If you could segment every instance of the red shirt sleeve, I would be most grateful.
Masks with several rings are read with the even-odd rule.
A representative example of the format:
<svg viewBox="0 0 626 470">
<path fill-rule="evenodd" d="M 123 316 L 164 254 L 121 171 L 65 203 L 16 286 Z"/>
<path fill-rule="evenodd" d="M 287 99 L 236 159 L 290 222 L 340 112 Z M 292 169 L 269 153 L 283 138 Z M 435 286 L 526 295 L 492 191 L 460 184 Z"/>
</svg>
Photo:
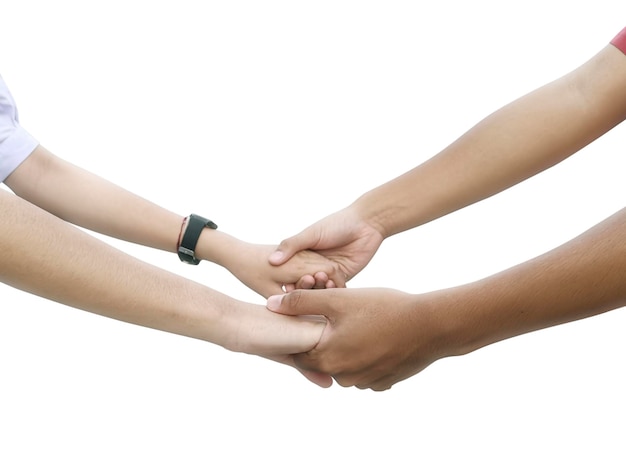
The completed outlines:
<svg viewBox="0 0 626 470">
<path fill-rule="evenodd" d="M 626 28 L 624 28 L 610 43 L 619 49 L 625 54 L 626 54 Z"/>
</svg>

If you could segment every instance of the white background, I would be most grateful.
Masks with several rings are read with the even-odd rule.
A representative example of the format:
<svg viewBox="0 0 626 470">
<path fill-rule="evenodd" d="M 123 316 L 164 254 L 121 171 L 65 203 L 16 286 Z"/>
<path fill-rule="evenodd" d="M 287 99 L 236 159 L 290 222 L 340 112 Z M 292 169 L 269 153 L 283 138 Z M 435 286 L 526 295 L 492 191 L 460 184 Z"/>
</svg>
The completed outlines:
<svg viewBox="0 0 626 470">
<path fill-rule="evenodd" d="M 183 215 L 193 211 L 215 219 L 223 230 L 250 242 L 275 243 L 351 202 L 363 192 L 415 166 L 443 148 L 480 119 L 511 100 L 575 68 L 601 49 L 625 24 L 626 3 L 615 0 L 558 2 L 531 0 L 520 3 L 489 1 L 180 1 L 176 2 L 119 0 L 103 2 L 4 0 L 0 12 L 0 71 L 17 101 L 22 123 L 50 151 Z M 290 368 L 252 356 L 231 353 L 211 344 L 122 323 L 62 306 L 0 285 L 0 469 L 62 469 L 425 468 L 430 469 L 625 468 L 625 309 L 498 343 L 463 357 L 445 359 L 383 393 L 341 387 L 317 388 Z M 624 206 L 626 130 L 622 125 L 558 166 L 491 199 L 386 241 L 374 260 L 349 286 L 389 286 L 416 293 L 471 281 L 514 265 L 565 242 Z M 125 251 L 242 300 L 265 303 L 222 269 L 205 263 L 196 268 L 181 265 L 176 256 L 106 239 Z"/>
</svg>

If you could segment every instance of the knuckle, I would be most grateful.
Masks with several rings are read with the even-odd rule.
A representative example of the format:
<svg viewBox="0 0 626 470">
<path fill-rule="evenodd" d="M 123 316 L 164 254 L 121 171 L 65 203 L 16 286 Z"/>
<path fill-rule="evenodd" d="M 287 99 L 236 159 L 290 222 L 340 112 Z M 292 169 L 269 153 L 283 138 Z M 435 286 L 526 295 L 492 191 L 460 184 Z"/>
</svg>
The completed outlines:
<svg viewBox="0 0 626 470">
<path fill-rule="evenodd" d="M 298 308 L 302 302 L 302 290 L 296 289 L 286 295 L 283 299 L 285 306 L 290 310 Z"/>
</svg>

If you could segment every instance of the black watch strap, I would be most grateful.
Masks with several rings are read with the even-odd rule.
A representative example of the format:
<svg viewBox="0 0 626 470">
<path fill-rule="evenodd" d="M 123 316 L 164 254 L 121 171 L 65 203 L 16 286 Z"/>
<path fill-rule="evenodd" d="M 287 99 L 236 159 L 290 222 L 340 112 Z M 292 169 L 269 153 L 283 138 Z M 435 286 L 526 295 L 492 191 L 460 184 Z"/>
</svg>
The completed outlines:
<svg viewBox="0 0 626 470">
<path fill-rule="evenodd" d="M 217 229 L 217 225 L 212 221 L 203 217 L 199 216 L 195 214 L 191 214 L 188 218 L 186 227 L 178 249 L 178 255 L 180 260 L 185 263 L 195 265 L 199 264 L 200 260 L 195 257 L 195 251 L 198 240 L 203 229 L 206 227 L 213 229 Z"/>
</svg>

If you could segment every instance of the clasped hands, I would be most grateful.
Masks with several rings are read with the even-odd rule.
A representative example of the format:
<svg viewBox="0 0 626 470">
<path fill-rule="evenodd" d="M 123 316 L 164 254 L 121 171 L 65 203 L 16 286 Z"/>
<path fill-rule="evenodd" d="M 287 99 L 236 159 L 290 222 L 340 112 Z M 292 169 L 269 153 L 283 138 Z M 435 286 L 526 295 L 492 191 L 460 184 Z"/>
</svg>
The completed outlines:
<svg viewBox="0 0 626 470">
<path fill-rule="evenodd" d="M 385 390 L 394 384 L 415 374 L 439 358 L 448 355 L 444 327 L 429 308 L 427 296 L 412 295 L 392 289 L 380 288 L 328 289 L 324 287 L 345 287 L 339 282 L 334 284 L 325 273 L 317 273 L 285 286 L 286 293 L 268 296 L 267 307 L 270 311 L 293 316 L 318 316 L 326 318 L 326 325 L 316 346 L 309 351 L 291 355 L 294 364 L 305 376 L 322 387 L 332 386 L 332 378 L 343 387 L 355 386 L 362 389 Z M 275 266 L 280 266 L 304 250 L 313 250 L 337 265 L 347 280 L 351 279 L 367 265 L 380 246 L 384 238 L 379 229 L 361 221 L 356 212 L 348 208 L 324 218 L 292 238 L 283 240 L 268 260 Z"/>
</svg>

